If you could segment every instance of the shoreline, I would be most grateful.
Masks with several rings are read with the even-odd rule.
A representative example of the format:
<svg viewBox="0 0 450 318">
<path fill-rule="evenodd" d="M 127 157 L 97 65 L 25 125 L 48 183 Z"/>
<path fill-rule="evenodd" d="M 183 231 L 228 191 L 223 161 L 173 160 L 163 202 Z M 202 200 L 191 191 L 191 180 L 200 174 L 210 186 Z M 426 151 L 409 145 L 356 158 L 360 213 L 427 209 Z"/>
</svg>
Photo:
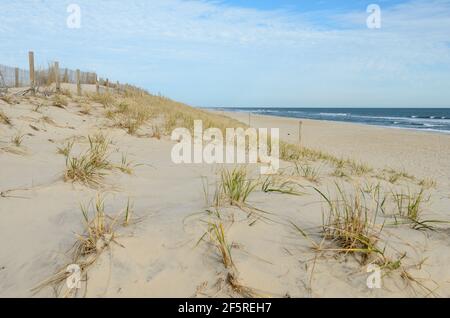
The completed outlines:
<svg viewBox="0 0 450 318">
<path fill-rule="evenodd" d="M 282 119 L 287 119 L 301 121 L 314 121 L 328 123 L 338 123 L 343 124 L 356 125 L 366 127 L 390 128 L 397 130 L 403 130 L 412 132 L 416 132 L 428 134 L 440 134 L 450 136 L 450 131 L 440 130 L 432 130 L 418 129 L 403 127 L 389 126 L 369 124 L 364 123 L 341 121 L 335 120 L 319 119 L 315 119 L 300 117 L 294 117 L 274 115 L 256 114 L 250 111 L 244 111 L 242 110 L 236 111 L 219 109 L 209 108 L 200 108 L 206 111 L 216 112 L 229 116 L 234 113 L 239 114 L 239 113 L 248 115 L 249 113 L 253 116 L 257 116 L 272 117 Z"/>
<path fill-rule="evenodd" d="M 351 158 L 378 168 L 385 169 L 391 168 L 409 172 L 423 178 L 427 177 L 434 178 L 445 184 L 450 184 L 450 177 L 448 173 L 450 166 L 448 159 L 450 155 L 450 134 L 425 132 L 407 129 L 387 129 L 393 127 L 387 127 L 355 123 L 309 119 L 302 119 L 278 116 L 251 114 L 251 127 L 262 128 L 276 127 L 280 129 L 280 139 L 293 144 L 298 143 L 298 122 L 302 120 L 302 145 L 309 148 L 326 152 L 338 157 Z M 232 118 L 248 124 L 248 112 L 236 112 L 212 111 Z"/>
</svg>

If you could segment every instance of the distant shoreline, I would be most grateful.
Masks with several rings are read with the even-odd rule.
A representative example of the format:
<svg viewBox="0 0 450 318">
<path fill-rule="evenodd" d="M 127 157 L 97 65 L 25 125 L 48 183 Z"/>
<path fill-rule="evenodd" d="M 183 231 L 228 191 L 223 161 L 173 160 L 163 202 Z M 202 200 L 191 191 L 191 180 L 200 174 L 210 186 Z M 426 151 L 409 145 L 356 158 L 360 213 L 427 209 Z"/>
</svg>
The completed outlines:
<svg viewBox="0 0 450 318">
<path fill-rule="evenodd" d="M 335 108 L 336 112 L 335 114 L 324 115 L 320 112 L 325 112 L 331 110 L 331 108 L 281 108 L 279 112 L 274 108 L 222 108 L 202 108 L 213 112 L 236 113 L 258 115 L 283 119 L 310 120 L 322 122 L 327 122 L 349 124 L 383 128 L 392 128 L 402 130 L 432 134 L 450 135 L 450 108 L 425 108 L 389 109 L 386 110 L 392 111 L 400 110 L 413 112 L 416 111 L 432 111 L 437 110 L 443 112 L 445 116 L 438 116 L 443 118 L 435 118 L 407 117 L 388 117 L 362 116 L 350 114 L 348 115 L 342 112 L 346 110 L 353 110 L 350 108 Z M 366 110 L 376 111 L 379 110 L 384 111 L 386 109 L 380 108 L 367 108 Z M 356 119 L 370 119 L 368 120 L 352 120 L 351 116 L 360 117 Z M 316 112 L 314 117 L 307 113 L 309 110 Z M 340 117 L 344 117 L 349 120 L 339 120 Z M 305 112 L 305 116 L 301 116 L 301 112 Z M 353 108 L 355 110 L 363 110 L 360 108 Z M 395 121 L 389 125 L 388 121 Z M 414 124 L 421 127 L 414 127 Z M 370 120 L 376 121 L 378 122 L 370 122 Z M 441 127 L 441 129 L 436 129 L 436 127 Z"/>
</svg>

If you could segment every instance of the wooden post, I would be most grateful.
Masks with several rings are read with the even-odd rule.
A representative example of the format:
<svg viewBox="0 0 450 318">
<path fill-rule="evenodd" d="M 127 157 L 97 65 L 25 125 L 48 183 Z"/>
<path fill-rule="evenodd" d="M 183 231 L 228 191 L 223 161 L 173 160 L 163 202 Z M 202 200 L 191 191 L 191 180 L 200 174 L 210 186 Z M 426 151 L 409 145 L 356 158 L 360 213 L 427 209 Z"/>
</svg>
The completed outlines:
<svg viewBox="0 0 450 318">
<path fill-rule="evenodd" d="M 33 94 L 34 93 L 35 87 L 35 77 L 34 60 L 34 54 L 31 50 L 29 53 L 29 66 L 30 82 L 30 86 L 32 90 Z"/>
<path fill-rule="evenodd" d="M 251 112 L 249 112 L 248 115 L 248 125 L 250 128 L 251 124 Z"/>
<path fill-rule="evenodd" d="M 298 134 L 298 144 L 300 148 L 302 145 L 302 121 L 299 121 Z"/>
<path fill-rule="evenodd" d="M 63 81 L 64 83 L 68 83 L 69 81 L 68 74 L 68 70 L 69 69 L 65 68 L 65 72 L 64 74 Z"/>
<path fill-rule="evenodd" d="M 18 88 L 20 84 L 19 81 L 19 68 L 16 67 L 15 70 L 15 87 Z"/>
<path fill-rule="evenodd" d="M 99 83 L 98 78 L 96 73 L 94 74 L 95 76 L 96 92 L 97 94 L 99 94 Z"/>
<path fill-rule="evenodd" d="M 78 68 L 76 71 L 76 75 L 77 91 L 77 95 L 80 96 L 81 96 L 82 93 L 81 88 L 81 76 L 80 71 Z"/>
<path fill-rule="evenodd" d="M 60 92 L 60 79 L 59 66 L 59 62 L 55 62 L 54 67 L 55 76 L 56 92 Z"/>
<path fill-rule="evenodd" d="M 109 80 L 107 77 L 105 85 L 106 87 L 107 92 L 109 92 Z"/>
</svg>

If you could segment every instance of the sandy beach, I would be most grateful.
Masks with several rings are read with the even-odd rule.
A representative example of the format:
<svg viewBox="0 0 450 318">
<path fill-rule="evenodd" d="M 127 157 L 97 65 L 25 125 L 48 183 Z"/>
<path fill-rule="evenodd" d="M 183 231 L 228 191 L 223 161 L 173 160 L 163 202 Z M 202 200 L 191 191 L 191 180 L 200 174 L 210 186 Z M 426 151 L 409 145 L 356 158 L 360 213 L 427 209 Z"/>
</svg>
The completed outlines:
<svg viewBox="0 0 450 318">
<path fill-rule="evenodd" d="M 301 142 L 303 146 L 328 152 L 338 157 L 350 158 L 367 163 L 374 167 L 381 168 L 391 168 L 408 171 L 423 178 L 429 177 L 437 179 L 444 184 L 450 186 L 450 138 L 450 134 L 442 133 L 428 133 L 405 129 L 389 128 L 349 123 L 268 116 L 251 114 L 251 125 L 255 127 L 279 127 L 281 138 L 292 143 L 299 143 L 299 121 L 302 121 Z M 248 113 L 236 112 L 218 112 L 247 124 L 248 124 Z"/>
<path fill-rule="evenodd" d="M 248 114 L 224 113 L 237 121 L 189 107 L 160 97 L 108 94 L 97 96 L 93 87 L 83 87 L 90 95 L 76 96 L 74 88 L 68 84 L 65 95 L 12 96 L 0 100 L 2 119 L 0 125 L 0 297 L 352 297 L 450 297 L 450 247 L 449 243 L 450 197 L 450 136 L 359 125 L 303 120 L 302 147 L 314 149 L 331 155 L 306 155 L 293 161 L 283 160 L 279 174 L 268 178 L 258 174 L 258 165 L 248 165 L 245 185 L 255 184 L 247 199 L 226 198 L 223 169 L 230 171 L 235 167 L 216 164 L 173 164 L 170 155 L 175 142 L 170 139 L 170 132 L 178 121 L 201 117 L 226 127 L 230 124 L 247 123 Z M 331 238 L 332 232 L 323 232 L 325 220 L 339 209 L 339 203 L 329 204 L 321 193 L 330 198 L 338 198 L 336 183 L 348 194 L 348 208 L 378 213 L 373 225 L 366 219 L 365 235 L 371 244 L 342 245 L 342 238 Z M 105 165 L 89 185 L 69 167 L 97 145 L 106 146 Z M 251 127 L 279 127 L 281 139 L 295 145 L 298 141 L 298 120 L 251 115 Z M 82 287 L 73 291 L 66 286 L 66 266 L 75 263 L 82 266 Z M 368 288 L 368 264 L 376 264 L 383 273 L 381 288 Z M 110 231 L 103 229 L 94 240 L 86 229 L 99 228 L 98 210 L 105 212 L 102 222 L 112 225 Z M 135 127 L 122 118 L 146 114 L 141 104 L 153 111 Z M 73 256 L 74 243 L 81 249 Z M 214 194 L 222 190 L 219 203 Z M 169 120 L 175 112 L 175 124 Z M 89 213 L 86 218 L 80 205 Z M 430 224 L 427 220 L 444 221 Z M 418 210 L 416 217 L 408 214 Z"/>
</svg>

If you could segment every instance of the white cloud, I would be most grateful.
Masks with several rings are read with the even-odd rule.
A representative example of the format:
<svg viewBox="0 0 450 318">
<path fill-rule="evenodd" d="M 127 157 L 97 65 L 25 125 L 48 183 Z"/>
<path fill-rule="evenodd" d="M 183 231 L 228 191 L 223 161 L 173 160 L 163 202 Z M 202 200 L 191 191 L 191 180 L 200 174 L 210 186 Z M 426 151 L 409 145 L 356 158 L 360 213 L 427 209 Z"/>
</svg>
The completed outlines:
<svg viewBox="0 0 450 318">
<path fill-rule="evenodd" d="M 382 30 L 370 30 L 365 27 L 367 15 L 365 11 L 336 14 L 332 11 L 304 12 L 286 10 L 261 10 L 229 6 L 219 1 L 154 0 L 150 1 L 74 1 L 82 7 L 82 29 L 76 31 L 65 28 L 67 2 L 29 0 L 18 2 L 1 2 L 0 7 L 0 60 L 13 61 L 17 51 L 24 51 L 31 47 L 65 57 L 67 63 L 81 63 L 125 80 L 147 86 L 185 100 L 204 105 L 235 104 L 302 106 L 306 103 L 327 106 L 361 105 L 361 92 L 387 106 L 393 100 L 405 104 L 431 102 L 438 105 L 450 104 L 450 95 L 442 90 L 442 82 L 450 80 L 450 49 L 448 44 L 450 32 L 450 1 L 414 1 L 384 8 L 382 1 Z"/>
</svg>

